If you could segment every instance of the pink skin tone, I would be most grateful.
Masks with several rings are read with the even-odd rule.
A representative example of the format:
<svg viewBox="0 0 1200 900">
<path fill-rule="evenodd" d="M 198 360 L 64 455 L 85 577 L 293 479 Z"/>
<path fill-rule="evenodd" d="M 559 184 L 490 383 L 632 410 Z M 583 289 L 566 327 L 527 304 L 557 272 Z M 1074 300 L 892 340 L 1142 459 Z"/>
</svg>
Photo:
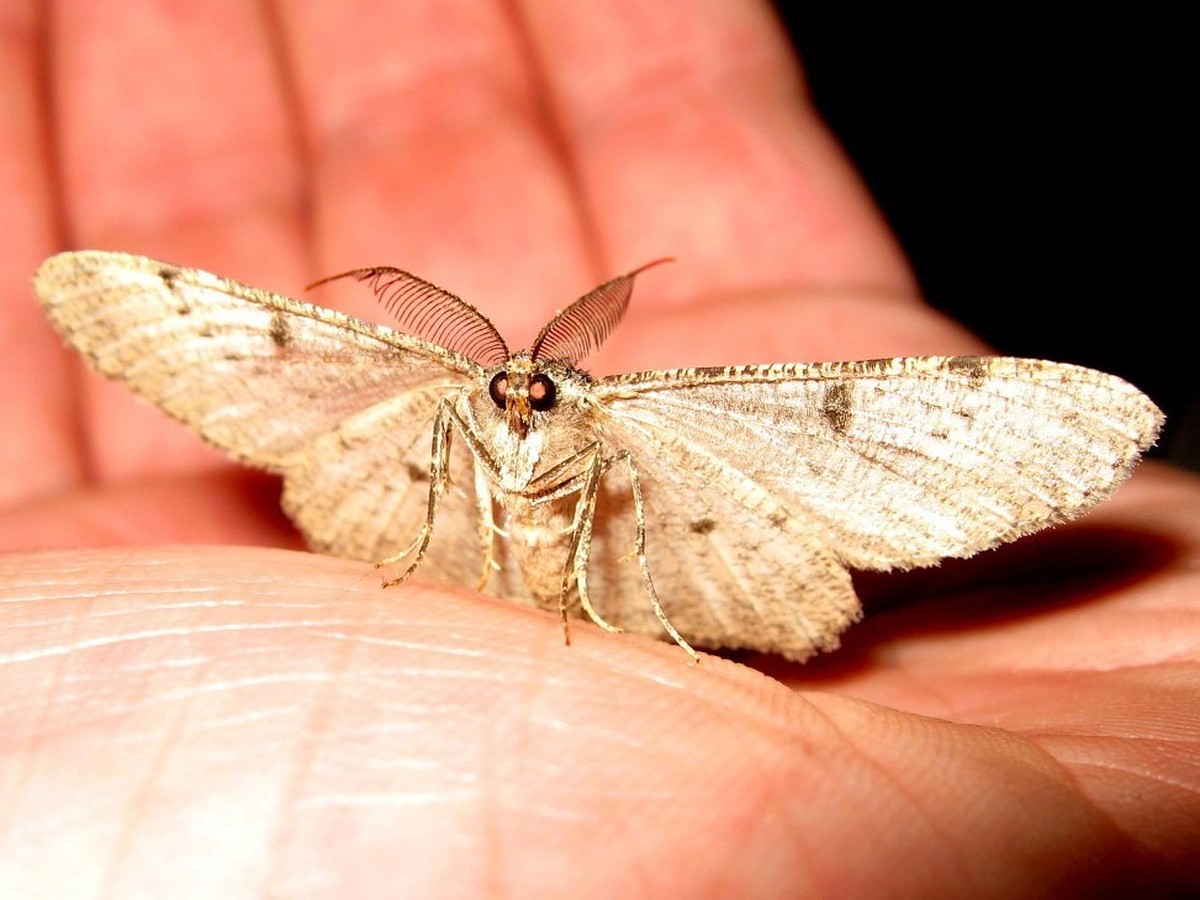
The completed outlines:
<svg viewBox="0 0 1200 900">
<path fill-rule="evenodd" d="M 11 4 L 1 53 L 0 200 L 4 208 L 0 497 L 0 705 L 0 895 L 9 896 L 730 896 L 1019 896 L 1193 880 L 1200 869 L 1200 490 L 1192 477 L 1144 464 L 1117 496 L 1078 524 L 942 569 L 861 580 L 869 614 L 839 652 L 800 667 L 766 659 L 688 661 L 679 647 L 577 625 L 564 648 L 558 618 L 421 580 L 384 593 L 369 566 L 295 552 L 302 544 L 275 507 L 271 480 L 237 468 L 181 427 L 88 373 L 45 324 L 27 283 L 42 258 L 68 246 L 118 249 L 170 259 L 300 297 L 305 283 L 357 265 L 398 264 L 477 303 L 517 348 L 558 308 L 605 279 L 668 253 L 680 261 L 642 275 L 628 319 L 586 367 L 599 373 L 689 365 L 982 351 L 979 341 L 921 304 L 901 253 L 804 94 L 803 80 L 768 9 L 751 3 L 407 3 L 184 6 L 179 4 Z M 381 319 L 367 289 L 332 299 L 352 314 Z"/>
</svg>

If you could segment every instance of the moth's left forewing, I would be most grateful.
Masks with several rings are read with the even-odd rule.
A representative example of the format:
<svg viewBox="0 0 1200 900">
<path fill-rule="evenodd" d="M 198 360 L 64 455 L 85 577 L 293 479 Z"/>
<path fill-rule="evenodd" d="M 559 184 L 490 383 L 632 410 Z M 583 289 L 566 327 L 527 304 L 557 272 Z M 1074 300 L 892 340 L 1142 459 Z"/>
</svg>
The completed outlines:
<svg viewBox="0 0 1200 900">
<path fill-rule="evenodd" d="M 439 386 L 448 394 L 478 378 L 479 367 L 458 354 L 383 327 L 201 271 L 133 255 L 100 251 L 62 253 L 44 262 L 35 277 L 35 289 L 54 326 L 102 375 L 124 383 L 135 393 L 196 430 L 203 438 L 247 462 L 278 471 L 315 439 L 330 432 L 349 417 L 410 391 Z"/>
<path fill-rule="evenodd" d="M 880 569 L 926 565 L 948 556 L 965 556 L 1075 516 L 1110 494 L 1157 435 L 1162 415 L 1145 396 L 1117 377 L 1070 365 L 1009 358 L 902 358 L 867 362 L 690 369 L 619 376 L 601 380 L 592 392 L 609 450 L 629 450 L 645 474 L 647 517 L 663 517 L 677 535 L 666 539 L 648 527 L 648 555 L 656 579 L 655 554 L 730 557 L 766 559 L 758 568 L 735 564 L 707 571 L 717 581 L 728 604 L 769 606 L 776 599 L 804 617 L 813 609 L 845 624 L 854 618 L 853 594 L 840 566 Z M 673 621 L 671 585 L 658 586 Z M 753 636 L 726 646 L 753 646 Z M 697 595 L 687 579 L 678 586 Z M 728 617 L 728 606 L 712 611 Z"/>
<path fill-rule="evenodd" d="M 118 380 L 235 457 L 284 475 L 284 507 L 317 550 L 374 562 L 393 554 L 410 542 L 427 516 L 432 433 L 440 404 L 479 384 L 483 368 L 458 352 L 421 339 L 195 269 L 122 253 L 79 251 L 47 259 L 35 276 L 35 288 L 52 322 L 102 375 Z M 454 450 L 451 469 L 452 488 L 438 513 L 438 538 L 422 574 L 474 586 L 483 567 L 473 458 L 460 446 Z"/>
</svg>

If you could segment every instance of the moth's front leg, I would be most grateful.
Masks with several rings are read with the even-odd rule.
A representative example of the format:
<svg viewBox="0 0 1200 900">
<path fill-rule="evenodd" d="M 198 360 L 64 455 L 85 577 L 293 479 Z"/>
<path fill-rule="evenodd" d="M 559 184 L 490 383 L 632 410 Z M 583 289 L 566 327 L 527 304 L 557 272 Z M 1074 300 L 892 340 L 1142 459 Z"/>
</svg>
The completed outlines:
<svg viewBox="0 0 1200 900">
<path fill-rule="evenodd" d="M 573 581 L 577 587 L 581 606 L 592 621 L 605 630 L 616 633 L 623 630 L 607 622 L 596 610 L 591 602 L 587 584 L 587 566 L 589 561 L 591 536 L 600 479 L 610 462 L 603 459 L 601 446 L 595 442 L 579 454 L 590 454 L 591 458 L 583 477 L 573 521 L 572 537 L 566 560 L 560 588 L 559 606 L 566 643 L 570 643 L 569 619 L 567 615 L 568 595 Z"/>
<path fill-rule="evenodd" d="M 625 463 L 629 474 L 635 517 L 635 539 L 634 552 L 653 611 L 668 635 L 698 663 L 699 656 L 671 623 L 662 606 L 652 579 L 645 553 L 645 510 L 636 463 L 628 451 L 622 451 L 612 457 L 604 458 L 598 442 L 583 450 L 580 456 L 591 452 L 591 460 L 578 487 L 580 494 L 577 504 L 571 543 L 561 585 L 560 606 L 566 639 L 570 640 L 568 621 L 566 617 L 567 597 L 572 581 L 577 585 L 581 604 L 591 620 L 609 632 L 617 632 L 621 629 L 605 621 L 592 606 L 587 587 L 587 574 L 597 498 L 601 478 L 615 465 Z M 548 496 L 563 496 L 561 488 Z M 572 479 L 564 487 L 576 484 L 577 479 Z"/>
</svg>

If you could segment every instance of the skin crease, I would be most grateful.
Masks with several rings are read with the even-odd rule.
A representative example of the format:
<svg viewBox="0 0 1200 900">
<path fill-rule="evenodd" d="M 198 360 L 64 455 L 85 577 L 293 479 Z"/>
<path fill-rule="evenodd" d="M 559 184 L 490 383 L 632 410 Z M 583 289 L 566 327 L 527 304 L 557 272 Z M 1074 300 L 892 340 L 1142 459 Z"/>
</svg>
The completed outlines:
<svg viewBox="0 0 1200 900">
<path fill-rule="evenodd" d="M 606 278 L 668 253 L 680 261 L 641 276 L 629 317 L 587 368 L 602 373 L 649 367 L 979 351 L 980 343 L 921 305 L 899 251 L 806 99 L 799 73 L 768 10 L 750 3 L 431 4 L 390 3 L 192 6 L 161 1 L 98 5 L 8 3 L 0 59 L 0 196 L 6 224 L 0 343 L 2 421 L 0 601 L 0 896 L 947 896 L 1067 895 L 1200 882 L 1200 609 L 1196 606 L 1200 489 L 1190 476 L 1144 464 L 1117 496 L 1078 524 L 942 569 L 862 580 L 869 613 L 838 652 L 798 668 L 767 659 L 687 661 L 680 648 L 577 624 L 565 648 L 556 617 L 419 580 L 387 594 L 362 564 L 301 554 L 266 478 L 236 469 L 176 424 L 83 370 L 45 323 L 27 281 L 42 258 L 69 245 L 151 254 L 296 296 L 313 279 L 357 265 L 398 264 L 479 304 L 517 348 L 550 314 Z M 335 298 L 346 312 L 381 320 L 367 290 Z"/>
</svg>

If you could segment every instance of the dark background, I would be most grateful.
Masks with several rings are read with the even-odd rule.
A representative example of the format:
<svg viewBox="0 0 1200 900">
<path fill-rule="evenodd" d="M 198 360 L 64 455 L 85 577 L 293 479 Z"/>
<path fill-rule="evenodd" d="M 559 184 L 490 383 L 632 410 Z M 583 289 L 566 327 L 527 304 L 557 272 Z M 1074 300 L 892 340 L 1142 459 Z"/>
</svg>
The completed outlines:
<svg viewBox="0 0 1200 900">
<path fill-rule="evenodd" d="M 1200 471 L 1200 385 L 1195 352 L 1197 284 L 1183 272 L 1185 233 L 1190 257 L 1196 229 L 1191 169 L 1196 147 L 1184 130 L 1195 116 L 1194 47 L 1183 45 L 1188 26 L 1177 20 L 1101 14 L 1085 7 L 1077 19 L 997 14 L 994 18 L 879 13 L 833 16 L 777 6 L 800 56 L 816 106 L 852 158 L 905 248 L 928 301 L 965 323 L 1003 353 L 1080 363 L 1121 375 L 1146 391 L 1168 414 L 1168 426 L 1156 454 Z"/>
</svg>

